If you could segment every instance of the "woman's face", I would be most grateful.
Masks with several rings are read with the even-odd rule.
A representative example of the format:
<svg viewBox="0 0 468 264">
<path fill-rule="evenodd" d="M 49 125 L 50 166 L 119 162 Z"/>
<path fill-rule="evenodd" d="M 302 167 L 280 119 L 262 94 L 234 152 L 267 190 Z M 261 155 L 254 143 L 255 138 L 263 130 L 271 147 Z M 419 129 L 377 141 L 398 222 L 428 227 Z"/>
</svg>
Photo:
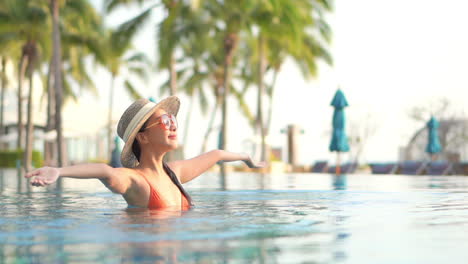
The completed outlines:
<svg viewBox="0 0 468 264">
<path fill-rule="evenodd" d="M 169 151 L 177 148 L 178 144 L 177 137 L 177 125 L 167 120 L 167 116 L 163 117 L 164 121 L 161 117 L 164 115 L 168 115 L 166 111 L 162 109 L 157 109 L 149 119 L 146 123 L 146 128 L 144 131 L 151 147 L 157 149 L 165 149 Z M 169 126 L 165 126 L 162 122 L 166 121 L 166 124 L 170 124 Z"/>
</svg>

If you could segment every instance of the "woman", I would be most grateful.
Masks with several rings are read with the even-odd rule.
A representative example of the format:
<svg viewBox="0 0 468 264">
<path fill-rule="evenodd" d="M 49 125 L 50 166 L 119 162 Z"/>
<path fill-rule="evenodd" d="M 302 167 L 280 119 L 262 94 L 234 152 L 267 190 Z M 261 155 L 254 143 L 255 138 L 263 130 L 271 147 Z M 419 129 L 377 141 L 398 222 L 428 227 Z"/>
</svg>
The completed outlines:
<svg viewBox="0 0 468 264">
<path fill-rule="evenodd" d="M 188 160 L 176 161 L 165 163 L 163 159 L 166 153 L 177 148 L 177 130 L 178 126 L 176 118 L 180 105 L 179 98 L 171 96 L 156 104 L 145 99 L 138 100 L 128 107 L 120 119 L 117 130 L 118 134 L 125 143 L 121 156 L 123 168 L 113 168 L 105 164 L 85 164 L 60 168 L 46 167 L 40 168 L 26 174 L 26 178 L 35 177 L 29 182 L 34 186 L 45 186 L 53 183 L 60 177 L 78 178 L 82 179 L 93 178 L 99 179 L 111 191 L 122 195 L 130 207 L 147 208 L 151 209 L 172 208 L 186 210 L 190 208 L 191 198 L 180 184 L 188 182 L 205 172 L 219 161 L 244 161 L 250 168 L 257 168 L 265 166 L 264 162 L 254 163 L 248 155 L 227 152 L 222 150 L 214 150 Z"/>
</svg>

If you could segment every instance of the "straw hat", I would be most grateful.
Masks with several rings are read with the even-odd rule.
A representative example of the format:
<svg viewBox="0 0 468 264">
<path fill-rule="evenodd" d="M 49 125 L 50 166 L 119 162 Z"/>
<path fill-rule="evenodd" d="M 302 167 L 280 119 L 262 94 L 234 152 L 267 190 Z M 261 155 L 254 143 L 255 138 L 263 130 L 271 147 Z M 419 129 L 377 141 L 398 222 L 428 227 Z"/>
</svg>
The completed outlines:
<svg viewBox="0 0 468 264">
<path fill-rule="evenodd" d="M 123 167 L 132 168 L 138 165 L 138 161 L 132 151 L 132 145 L 138 132 L 151 115 L 158 109 L 163 109 L 168 113 L 177 116 L 180 105 L 180 100 L 175 96 L 171 96 L 157 103 L 154 103 L 147 99 L 140 99 L 131 104 L 124 112 L 119 121 L 117 129 L 118 136 L 125 142 L 121 155 L 121 160 Z"/>
</svg>

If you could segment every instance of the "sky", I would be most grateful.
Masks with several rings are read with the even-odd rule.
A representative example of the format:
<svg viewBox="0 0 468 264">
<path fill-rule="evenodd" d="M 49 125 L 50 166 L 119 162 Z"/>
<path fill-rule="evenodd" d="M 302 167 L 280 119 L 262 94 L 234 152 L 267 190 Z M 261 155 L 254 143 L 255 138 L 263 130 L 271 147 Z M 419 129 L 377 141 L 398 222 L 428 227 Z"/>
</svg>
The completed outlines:
<svg viewBox="0 0 468 264">
<path fill-rule="evenodd" d="M 286 135 L 280 132 L 290 124 L 299 125 L 305 132 L 299 136 L 299 163 L 311 165 L 315 160 L 335 160 L 335 154 L 328 151 L 333 108 L 329 105 L 338 86 L 342 89 L 350 105 L 346 110 L 348 135 L 362 134 L 365 130 L 374 131 L 363 139 L 364 145 L 361 161 L 394 161 L 398 159 L 398 149 L 406 144 L 417 128 L 423 127 L 424 123 L 412 120 L 407 113 L 414 107 L 433 108 L 443 98 L 447 98 L 453 111 L 460 113 L 467 110 L 464 101 L 468 96 L 468 48 L 468 37 L 466 33 L 468 2 L 456 0 L 437 1 L 433 0 L 355 0 L 351 1 L 337 0 L 328 20 L 333 32 L 333 38 L 330 49 L 334 62 L 333 67 L 320 62 L 318 77 L 305 81 L 294 63 L 287 61 L 278 77 L 276 88 L 272 126 L 269 141 L 273 147 L 286 147 Z M 80 105 L 69 103 L 65 108 L 65 128 L 76 133 L 93 133 L 106 124 L 110 76 L 105 70 L 94 68 L 93 74 L 101 95 L 100 100 L 84 92 Z M 253 139 L 253 133 L 239 113 L 235 101 L 230 100 L 227 150 L 252 153 L 248 142 Z M 196 103 L 189 121 L 187 142 L 185 152 L 187 157 L 198 155 L 208 121 L 208 116 L 202 116 Z M 155 13 L 151 21 L 140 33 L 134 43 L 136 49 L 146 51 L 153 59 L 155 52 L 155 25 L 165 14 Z M 158 92 L 159 85 L 167 79 L 166 73 L 153 73 L 148 83 L 139 83 L 139 91 L 146 96 L 152 96 L 158 99 L 167 96 Z M 117 120 L 132 100 L 125 94 L 121 80 L 117 80 L 113 117 Z M 117 25 L 138 12 L 134 7 L 118 10 L 105 20 L 110 25 Z M 179 137 L 182 141 L 190 104 L 190 98 L 181 96 L 182 104 L 179 116 Z M 256 101 L 254 88 L 247 98 L 254 110 Z M 217 135 L 210 136 L 209 148 L 216 148 Z M 96 6 L 101 7 L 102 1 L 95 1 Z M 219 114 L 215 122 L 220 123 Z"/>
</svg>

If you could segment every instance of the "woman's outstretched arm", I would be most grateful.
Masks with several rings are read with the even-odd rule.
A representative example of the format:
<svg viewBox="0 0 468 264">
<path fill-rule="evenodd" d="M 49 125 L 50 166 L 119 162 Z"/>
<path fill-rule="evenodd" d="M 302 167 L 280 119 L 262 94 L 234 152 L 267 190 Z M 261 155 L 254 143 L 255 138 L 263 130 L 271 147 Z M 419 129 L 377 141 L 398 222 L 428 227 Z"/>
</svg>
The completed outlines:
<svg viewBox="0 0 468 264">
<path fill-rule="evenodd" d="M 227 162 L 232 161 L 241 161 L 245 162 L 248 167 L 253 168 L 260 168 L 265 166 L 267 164 L 264 162 L 254 162 L 248 154 L 240 153 L 234 153 L 222 150 L 215 150 L 202 154 L 192 159 L 170 162 L 168 163 L 169 167 L 177 174 L 181 182 L 181 183 L 185 183 L 195 178 L 205 172 L 219 161 L 223 161 Z"/>
<path fill-rule="evenodd" d="M 129 177 L 132 173 L 128 173 L 126 168 L 113 168 L 105 164 L 81 164 L 62 168 L 48 167 L 43 167 L 24 174 L 26 178 L 30 178 L 35 177 L 29 182 L 34 186 L 45 186 L 56 182 L 59 177 L 65 177 L 81 179 L 99 179 L 108 188 L 113 192 L 122 194 L 126 192 L 131 185 L 131 178 Z"/>
</svg>

